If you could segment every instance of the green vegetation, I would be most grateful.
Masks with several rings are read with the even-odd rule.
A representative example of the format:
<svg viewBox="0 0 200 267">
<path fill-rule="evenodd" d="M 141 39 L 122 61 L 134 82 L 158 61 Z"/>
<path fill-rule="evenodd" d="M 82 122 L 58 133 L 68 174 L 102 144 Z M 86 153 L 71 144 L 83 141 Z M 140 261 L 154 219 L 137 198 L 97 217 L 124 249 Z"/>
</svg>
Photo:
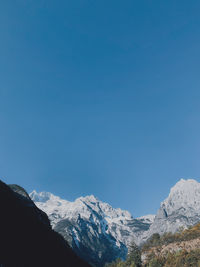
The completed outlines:
<svg viewBox="0 0 200 267">
<path fill-rule="evenodd" d="M 196 249 L 189 252 L 182 250 L 178 252 L 174 253 L 169 253 L 164 257 L 158 257 L 152 254 L 149 258 L 148 262 L 143 266 L 148 267 L 173 267 L 171 266 L 178 267 L 200 267 L 200 249 Z"/>
<path fill-rule="evenodd" d="M 155 250 L 152 250 L 152 253 L 148 255 L 148 257 L 144 266 L 147 267 L 173 267 L 171 266 L 180 267 L 200 267 L 200 248 L 196 248 L 189 251 L 189 252 L 183 249 L 173 253 L 169 252 L 164 255 L 158 254 L 156 256 Z M 147 252 L 154 248 L 159 250 L 160 246 L 166 246 L 171 243 L 177 243 L 177 247 L 179 242 L 185 241 L 189 241 L 200 237 L 200 224 L 195 225 L 195 226 L 185 230 L 181 230 L 174 234 L 170 233 L 166 233 L 161 236 L 158 234 L 154 234 L 146 243 L 142 248 L 142 252 Z"/>
<path fill-rule="evenodd" d="M 126 265 L 129 266 L 133 267 L 132 266 L 131 264 L 135 263 L 135 267 L 141 267 L 142 265 L 141 256 L 141 252 L 139 248 L 138 248 L 134 242 L 132 242 L 132 244 L 130 246 L 128 256 L 126 261 Z"/>
<path fill-rule="evenodd" d="M 174 242 L 178 242 L 191 240 L 196 238 L 200 237 L 200 224 L 198 224 L 193 227 L 188 228 L 190 229 L 182 230 L 181 232 L 181 230 L 174 234 L 170 233 L 166 233 L 161 236 L 158 234 L 157 233 L 152 235 L 150 239 L 145 243 L 142 249 L 143 252 L 149 250 L 150 248 L 165 245 L 167 245 Z"/>
<path fill-rule="evenodd" d="M 105 267 L 142 267 L 141 256 L 141 252 L 139 248 L 138 248 L 134 242 L 132 242 L 132 244 L 130 246 L 128 256 L 126 261 L 122 261 L 121 259 L 117 259 L 116 261 L 109 264 L 106 264 Z"/>
<path fill-rule="evenodd" d="M 170 233 L 166 233 L 161 236 L 158 234 L 154 234 L 143 246 L 140 250 L 133 242 L 130 247 L 128 255 L 126 261 L 122 261 L 121 259 L 118 259 L 114 262 L 106 265 L 106 267 L 173 267 L 200 267 L 200 248 L 195 248 L 188 252 L 182 248 L 176 252 L 165 252 L 165 254 L 159 253 L 155 254 L 157 250 L 158 252 L 161 246 L 166 246 L 171 243 L 177 243 L 177 247 L 179 242 L 185 241 L 189 241 L 200 237 L 200 223 L 186 230 L 180 229 L 180 231 L 174 234 Z M 141 258 L 141 253 L 146 253 L 147 257 L 144 263 L 142 265 Z"/>
</svg>

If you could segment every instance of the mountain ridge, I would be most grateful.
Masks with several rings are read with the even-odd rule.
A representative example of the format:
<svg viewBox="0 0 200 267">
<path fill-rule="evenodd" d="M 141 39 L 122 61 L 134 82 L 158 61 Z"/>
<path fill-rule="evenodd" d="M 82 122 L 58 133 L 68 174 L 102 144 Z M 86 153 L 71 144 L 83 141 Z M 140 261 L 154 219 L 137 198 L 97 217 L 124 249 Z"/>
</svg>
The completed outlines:
<svg viewBox="0 0 200 267">
<path fill-rule="evenodd" d="M 105 263 L 114 260 L 118 257 L 125 259 L 131 242 L 133 241 L 140 246 L 144 243 L 155 233 L 161 234 L 168 232 L 175 232 L 181 228 L 186 228 L 199 222 L 200 220 L 200 183 L 193 179 L 181 179 L 171 188 L 168 197 L 162 201 L 156 215 L 148 215 L 135 218 L 128 211 L 114 208 L 107 203 L 103 202 L 93 195 L 77 198 L 74 202 L 65 200 L 50 193 L 46 192 L 37 193 L 35 190 L 29 195 L 37 206 L 42 210 L 46 212 L 49 217 L 54 230 L 60 233 L 69 243 L 79 256 L 86 260 L 89 254 L 91 257 L 90 262 L 97 266 L 102 266 L 102 262 Z M 109 248 L 110 255 L 106 254 Z"/>
<path fill-rule="evenodd" d="M 148 230 L 152 221 L 152 216 L 148 216 L 148 218 L 143 217 L 140 219 L 134 219 L 128 211 L 118 208 L 116 209 L 107 203 L 103 202 L 93 195 L 78 198 L 73 202 L 64 200 L 50 193 L 40 192 L 33 191 L 30 195 L 33 201 L 40 200 L 35 202 L 37 206 L 48 214 L 54 230 L 60 232 L 71 245 L 78 255 L 85 259 L 90 255 L 92 259 L 88 262 L 93 262 L 95 266 L 102 266 L 102 262 L 106 263 L 113 260 L 117 257 L 125 258 L 127 254 L 129 245 L 134 240 L 137 244 L 139 236 L 142 232 Z M 99 248 L 94 250 L 95 245 Z M 88 252 L 83 255 L 82 251 Z M 110 252 L 108 256 L 108 247 Z"/>
<path fill-rule="evenodd" d="M 87 267 L 91 266 L 77 256 L 70 247 L 64 238 L 52 229 L 47 215 L 37 207 L 23 188 L 17 185 L 7 185 L 0 180 L 0 210 L 1 214 L 0 227 L 0 235 L 1 239 L 0 246 L 0 266 L 20 267 L 24 266 L 28 267 L 43 266 L 61 266 L 71 266 Z"/>
</svg>

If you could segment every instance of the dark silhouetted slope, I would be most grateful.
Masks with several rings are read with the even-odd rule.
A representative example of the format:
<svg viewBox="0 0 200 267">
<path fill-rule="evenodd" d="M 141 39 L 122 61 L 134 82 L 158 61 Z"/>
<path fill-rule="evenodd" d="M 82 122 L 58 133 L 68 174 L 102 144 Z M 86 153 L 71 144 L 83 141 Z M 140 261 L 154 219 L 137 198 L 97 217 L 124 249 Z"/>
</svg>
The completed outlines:
<svg viewBox="0 0 200 267">
<path fill-rule="evenodd" d="M 7 186 L 6 184 L 0 181 L 0 212 L 1 216 L 0 223 L 0 262 L 11 267 L 30 267 L 34 266 L 61 267 L 67 266 L 74 267 L 89 267 L 90 265 L 81 260 L 71 249 L 62 236 L 52 230 L 48 219 L 47 215 L 36 207 L 24 189 L 16 185 Z"/>
</svg>

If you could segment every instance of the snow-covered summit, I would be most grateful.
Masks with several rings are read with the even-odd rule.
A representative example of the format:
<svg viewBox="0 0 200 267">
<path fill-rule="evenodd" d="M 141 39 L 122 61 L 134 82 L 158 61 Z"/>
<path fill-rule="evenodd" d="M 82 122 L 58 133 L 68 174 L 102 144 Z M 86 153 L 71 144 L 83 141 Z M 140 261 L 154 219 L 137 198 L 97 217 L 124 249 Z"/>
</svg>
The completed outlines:
<svg viewBox="0 0 200 267">
<path fill-rule="evenodd" d="M 92 202 L 96 203 L 99 202 L 99 199 L 93 195 L 88 195 L 84 197 L 83 196 L 78 199 L 88 202 Z"/>
<path fill-rule="evenodd" d="M 78 251 L 80 247 L 85 247 L 85 251 L 91 248 L 91 257 L 101 261 L 102 256 L 104 258 L 109 249 L 110 261 L 112 261 L 118 257 L 125 258 L 128 250 L 128 247 L 134 239 L 137 244 L 139 241 L 140 233 L 148 230 L 151 224 L 151 221 L 147 221 L 134 219 L 128 211 L 117 208 L 116 209 L 107 203 L 103 202 L 93 195 L 81 197 L 78 198 L 74 201 L 68 201 L 60 198 L 50 193 L 44 192 L 38 193 L 34 190 L 30 195 L 31 199 L 35 202 L 36 206 L 45 212 L 48 216 L 55 231 L 57 231 L 64 236 L 69 243 L 75 250 L 79 254 L 81 255 L 82 251 Z"/>
<path fill-rule="evenodd" d="M 84 218 L 91 219 L 91 215 L 98 214 L 107 220 L 109 223 L 114 222 L 133 219 L 131 215 L 128 211 L 122 210 L 119 208 L 115 209 L 107 203 L 101 201 L 93 195 L 82 197 L 77 198 L 74 202 L 71 202 L 60 198 L 48 192 L 42 192 L 38 193 L 34 190 L 30 195 L 31 198 L 39 208 L 46 212 L 50 218 L 53 226 L 59 220 L 69 218 L 76 218 L 80 216 Z"/>
<path fill-rule="evenodd" d="M 69 243 L 74 249 L 78 255 L 82 255 L 82 251 L 90 251 L 91 259 L 98 259 L 100 263 L 109 250 L 110 262 L 117 257 L 125 257 L 130 243 L 134 240 L 137 244 L 141 244 L 146 240 L 154 233 L 176 232 L 181 227 L 185 228 L 200 221 L 200 183 L 192 179 L 181 179 L 172 187 L 168 196 L 161 204 L 156 216 L 151 214 L 134 219 L 129 212 L 118 208 L 116 209 L 107 203 L 103 202 L 93 195 L 80 197 L 73 201 L 68 201 L 52 194 L 47 192 L 38 193 L 34 190 L 30 195 L 31 198 L 40 209 L 47 213 L 55 231 L 59 232 Z"/>
<path fill-rule="evenodd" d="M 43 192 L 37 193 L 37 191 L 36 190 L 32 190 L 34 191 L 29 194 L 29 195 L 31 199 L 35 202 L 46 202 L 50 200 L 60 200 L 60 198 L 56 196 L 55 196 L 49 192 Z"/>
<path fill-rule="evenodd" d="M 37 206 L 48 215 L 53 228 L 61 230 L 62 234 L 63 234 L 64 229 L 70 225 L 69 221 L 74 223 L 72 224 L 77 226 L 70 231 L 73 233 L 73 240 L 81 240 L 81 228 L 80 224 L 84 221 L 88 228 L 88 231 L 97 238 L 98 235 L 103 235 L 111 241 L 108 242 L 115 243 L 114 247 L 120 249 L 124 245 L 123 253 L 126 254 L 127 248 L 133 240 L 139 244 L 141 232 L 148 230 L 153 220 L 153 216 L 148 216 L 148 218 L 134 219 L 128 211 L 113 207 L 107 203 L 100 200 L 93 195 L 81 197 L 72 202 L 62 199 L 50 193 L 44 193 L 46 192 L 38 193 L 34 190 L 30 195 L 30 196 Z M 80 237 L 77 231 L 78 228 L 80 232 Z"/>
</svg>

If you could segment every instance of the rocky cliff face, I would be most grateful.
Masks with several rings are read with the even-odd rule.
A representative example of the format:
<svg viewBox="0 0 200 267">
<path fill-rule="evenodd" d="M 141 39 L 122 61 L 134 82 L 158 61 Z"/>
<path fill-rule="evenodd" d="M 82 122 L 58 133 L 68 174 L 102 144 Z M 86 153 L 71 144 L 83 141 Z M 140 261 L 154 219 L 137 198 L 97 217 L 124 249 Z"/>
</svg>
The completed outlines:
<svg viewBox="0 0 200 267">
<path fill-rule="evenodd" d="M 109 262 L 119 257 L 125 258 L 131 241 L 139 245 L 143 244 L 152 234 L 157 233 L 162 234 L 168 232 L 174 233 L 181 228 L 186 228 L 199 222 L 200 220 L 200 183 L 192 179 L 186 180 L 181 179 L 170 191 L 169 195 L 161 204 L 156 216 L 150 215 L 134 219 L 128 211 L 124 211 L 120 209 L 113 209 L 110 205 L 99 200 L 93 196 L 81 197 L 72 202 L 62 199 L 50 193 L 43 192 L 39 193 L 33 191 L 30 196 L 37 206 L 46 213 L 49 217 L 54 230 L 58 232 L 65 238 L 76 253 L 84 259 L 88 260 L 96 266 L 102 266 L 105 262 Z"/>
<path fill-rule="evenodd" d="M 152 216 L 142 217 L 138 219 L 134 219 L 128 211 L 124 211 L 120 209 L 113 209 L 110 205 L 99 200 L 96 197 L 92 196 L 81 197 L 73 202 L 66 201 L 52 194 L 44 192 L 40 193 L 33 191 L 30 196 L 37 206 L 48 214 L 54 230 L 60 233 L 67 240 L 78 255 L 92 263 L 96 266 L 103 266 L 105 262 L 110 262 L 119 257 L 124 258 L 126 257 L 129 245 L 133 240 L 138 243 L 142 234 L 149 229 L 150 226 L 154 217 Z"/>
<path fill-rule="evenodd" d="M 6 184 L 0 181 L 0 211 L 1 215 L 0 226 L 0 259 L 2 266 L 17 267 L 27 266 L 25 267 L 46 266 L 50 267 L 57 266 L 61 267 L 68 266 L 72 266 L 89 267 L 89 265 L 80 259 L 72 250 L 63 238 L 63 237 L 51 229 L 50 223 L 46 214 L 37 208 L 24 189 L 16 185 L 7 186 Z"/>
<path fill-rule="evenodd" d="M 191 179 L 187 180 L 181 179 L 170 191 L 169 196 L 161 203 L 160 208 L 156 214 L 155 219 L 148 232 L 144 233 L 143 239 L 145 240 L 150 237 L 153 233 L 157 233 L 162 234 L 168 232 L 174 233 L 181 228 L 186 228 L 199 222 L 200 220 L 200 184 L 196 181 Z"/>
</svg>

